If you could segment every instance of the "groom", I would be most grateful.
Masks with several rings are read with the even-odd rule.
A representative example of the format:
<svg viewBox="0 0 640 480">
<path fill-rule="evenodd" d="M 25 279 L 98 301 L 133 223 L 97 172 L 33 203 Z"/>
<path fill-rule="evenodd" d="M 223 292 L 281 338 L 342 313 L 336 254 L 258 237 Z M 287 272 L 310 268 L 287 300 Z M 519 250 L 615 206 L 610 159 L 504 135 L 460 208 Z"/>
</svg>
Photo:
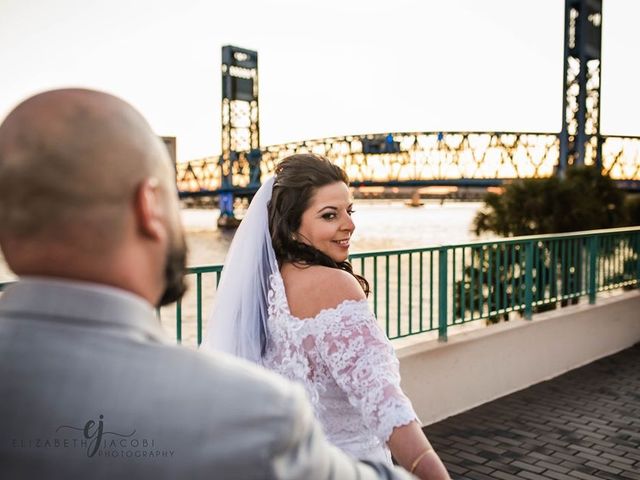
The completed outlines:
<svg viewBox="0 0 640 480">
<path fill-rule="evenodd" d="M 155 316 L 155 307 L 175 301 L 183 294 L 186 251 L 170 157 L 141 115 L 121 99 L 102 93 L 79 89 L 50 91 L 33 97 L 18 105 L 0 125 L 0 246 L 10 267 L 21 279 L 0 295 L 0 459 L 3 478 L 153 478 L 290 479 L 409 478 L 404 472 L 355 462 L 327 443 L 300 388 L 249 364 L 218 354 L 206 354 L 179 347 L 166 339 Z"/>
</svg>

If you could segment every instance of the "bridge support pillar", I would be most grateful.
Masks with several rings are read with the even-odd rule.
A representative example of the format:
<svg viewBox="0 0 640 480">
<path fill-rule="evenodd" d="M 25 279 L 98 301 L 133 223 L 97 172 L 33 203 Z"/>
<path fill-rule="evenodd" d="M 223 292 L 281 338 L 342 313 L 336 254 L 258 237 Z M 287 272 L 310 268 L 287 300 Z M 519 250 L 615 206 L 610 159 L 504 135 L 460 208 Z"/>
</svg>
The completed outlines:
<svg viewBox="0 0 640 480">
<path fill-rule="evenodd" d="M 234 212 L 233 178 L 232 173 L 237 162 L 238 157 L 236 152 L 229 152 L 229 155 L 222 154 L 219 160 L 219 164 L 221 171 L 221 191 L 218 196 L 218 203 L 220 211 L 220 215 L 217 221 L 218 228 L 234 228 L 238 226 L 239 222 L 235 216 Z"/>
<path fill-rule="evenodd" d="M 217 226 L 220 228 L 234 228 L 238 226 L 239 222 L 235 217 L 233 208 L 234 198 L 233 193 L 229 192 L 225 192 L 219 194 L 218 202 L 220 210 L 220 215 L 217 221 Z"/>
<path fill-rule="evenodd" d="M 601 167 L 600 108 L 601 44 L 602 0 L 565 0 L 564 76 L 563 119 L 560 137 L 560 158 L 556 174 L 563 176 L 566 170 L 573 165 L 596 165 Z"/>
<path fill-rule="evenodd" d="M 240 188 L 253 188 L 260 185 L 260 164 L 261 158 L 259 134 L 258 75 L 257 52 L 233 46 L 223 46 L 222 51 L 222 114 L 221 118 L 222 134 L 222 154 L 220 159 L 221 177 L 221 193 L 219 199 L 221 213 L 217 226 L 233 228 L 239 224 L 234 215 L 233 208 L 234 190 Z"/>
</svg>

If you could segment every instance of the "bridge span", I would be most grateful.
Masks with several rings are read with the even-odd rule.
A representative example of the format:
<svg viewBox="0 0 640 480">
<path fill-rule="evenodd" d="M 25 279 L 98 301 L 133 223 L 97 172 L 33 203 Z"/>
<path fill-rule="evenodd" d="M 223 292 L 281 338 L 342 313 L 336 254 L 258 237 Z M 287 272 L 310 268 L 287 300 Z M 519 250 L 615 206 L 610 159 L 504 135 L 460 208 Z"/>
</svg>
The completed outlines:
<svg viewBox="0 0 640 480">
<path fill-rule="evenodd" d="M 346 170 L 353 186 L 419 186 L 440 185 L 463 186 L 494 186 L 518 178 L 540 178 L 554 175 L 558 167 L 560 155 L 560 135 L 555 133 L 502 132 L 398 132 L 394 133 L 353 135 L 292 142 L 264 147 L 257 162 L 248 155 L 237 155 L 232 164 L 233 185 L 231 189 L 223 187 L 222 175 L 223 160 L 219 157 L 207 157 L 177 165 L 177 183 L 182 196 L 212 195 L 231 190 L 240 195 L 254 192 L 260 179 L 273 174 L 276 164 L 286 156 L 296 153 L 316 153 L 325 156 Z M 602 170 L 627 190 L 640 190 L 640 137 L 602 136 Z"/>
</svg>

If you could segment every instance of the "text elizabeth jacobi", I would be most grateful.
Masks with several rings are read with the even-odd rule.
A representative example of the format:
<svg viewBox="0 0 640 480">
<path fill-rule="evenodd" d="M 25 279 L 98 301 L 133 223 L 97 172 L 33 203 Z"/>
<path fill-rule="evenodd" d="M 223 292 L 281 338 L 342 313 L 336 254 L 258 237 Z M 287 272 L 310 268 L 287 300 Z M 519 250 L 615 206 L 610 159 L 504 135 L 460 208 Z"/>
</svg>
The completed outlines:
<svg viewBox="0 0 640 480">
<path fill-rule="evenodd" d="M 39 449 L 43 448 L 66 449 L 82 449 L 89 458 L 95 457 L 126 458 L 144 458 L 148 459 L 161 458 L 169 458 L 175 456 L 175 451 L 161 448 L 154 439 L 137 437 L 135 428 L 129 433 L 123 433 L 105 430 L 104 415 L 100 414 L 97 422 L 91 419 L 81 426 L 62 425 L 56 428 L 55 433 L 61 436 L 50 438 L 12 439 L 13 448 Z M 76 433 L 79 437 L 71 438 L 63 436 L 70 431 Z"/>
</svg>

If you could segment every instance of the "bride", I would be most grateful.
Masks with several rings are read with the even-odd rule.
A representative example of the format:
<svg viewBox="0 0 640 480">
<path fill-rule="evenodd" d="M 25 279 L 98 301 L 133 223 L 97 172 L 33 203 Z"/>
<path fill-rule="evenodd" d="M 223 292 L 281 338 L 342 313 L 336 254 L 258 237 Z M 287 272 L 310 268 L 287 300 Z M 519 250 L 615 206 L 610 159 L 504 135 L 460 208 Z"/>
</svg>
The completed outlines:
<svg viewBox="0 0 640 480">
<path fill-rule="evenodd" d="M 391 344 L 379 327 L 366 299 L 370 289 L 367 281 L 352 271 L 348 258 L 350 239 L 355 227 L 352 218 L 353 211 L 347 176 L 343 170 L 322 157 L 310 154 L 298 154 L 284 159 L 276 168 L 276 176 L 265 183 L 254 197 L 229 250 L 208 329 L 208 345 L 257 363 L 303 385 L 328 438 L 333 444 L 357 458 L 391 463 L 391 453 L 399 464 L 422 478 L 449 479 L 444 466 L 424 435 L 410 401 L 400 389 L 399 364 Z"/>
</svg>

